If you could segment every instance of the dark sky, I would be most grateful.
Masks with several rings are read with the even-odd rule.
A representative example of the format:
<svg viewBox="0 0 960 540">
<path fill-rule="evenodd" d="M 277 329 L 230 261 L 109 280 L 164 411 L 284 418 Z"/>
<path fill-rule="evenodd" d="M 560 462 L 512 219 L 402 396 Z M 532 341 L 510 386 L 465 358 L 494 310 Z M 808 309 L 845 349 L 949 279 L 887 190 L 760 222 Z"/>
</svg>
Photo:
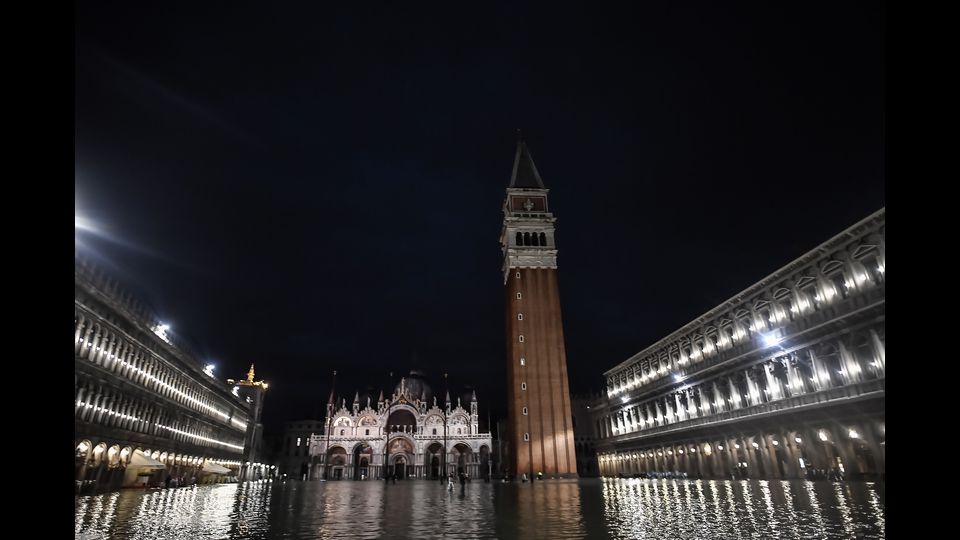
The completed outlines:
<svg viewBox="0 0 960 540">
<path fill-rule="evenodd" d="M 313 417 L 329 391 L 330 371 L 339 369 L 338 391 L 385 384 L 389 373 L 420 367 L 437 379 L 448 370 L 452 386 L 475 385 L 483 411 L 503 414 L 505 346 L 500 246 L 501 207 L 520 127 L 548 189 L 558 224 L 561 295 L 572 391 L 600 390 L 601 373 L 884 205 L 884 11 L 880 2 L 779 5 L 664 3 L 618 7 L 491 7 L 476 3 L 472 11 L 415 10 L 410 2 L 372 8 L 358 3 L 250 4 L 199 2 L 184 4 L 76 3 L 76 213 L 98 223 L 103 235 L 80 234 L 81 249 L 103 258 L 225 377 L 242 377 L 251 361 L 271 386 L 266 407 L 268 430 L 285 420 Z"/>
</svg>

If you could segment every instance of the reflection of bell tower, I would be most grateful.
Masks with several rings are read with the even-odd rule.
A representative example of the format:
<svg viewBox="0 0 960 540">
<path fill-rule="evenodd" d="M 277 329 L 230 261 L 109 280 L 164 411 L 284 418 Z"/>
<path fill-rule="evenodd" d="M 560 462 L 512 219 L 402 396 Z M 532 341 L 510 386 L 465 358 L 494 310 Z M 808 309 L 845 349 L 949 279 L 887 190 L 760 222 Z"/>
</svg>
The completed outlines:
<svg viewBox="0 0 960 540">
<path fill-rule="evenodd" d="M 576 476 L 576 465 L 571 409 L 557 276 L 557 255 L 553 214 L 549 212 L 548 194 L 525 143 L 519 140 L 510 183 L 503 208 L 504 218 L 500 239 L 504 256 L 503 273 L 506 297 L 506 318 L 509 433 L 512 455 L 511 473 Z"/>
</svg>

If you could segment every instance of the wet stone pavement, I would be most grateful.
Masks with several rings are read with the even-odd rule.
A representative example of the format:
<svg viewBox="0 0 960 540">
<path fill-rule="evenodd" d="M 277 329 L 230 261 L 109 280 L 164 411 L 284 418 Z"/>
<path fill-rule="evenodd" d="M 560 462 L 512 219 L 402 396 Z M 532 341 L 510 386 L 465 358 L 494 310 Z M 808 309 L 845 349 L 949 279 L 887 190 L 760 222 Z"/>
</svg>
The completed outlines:
<svg viewBox="0 0 960 540">
<path fill-rule="evenodd" d="M 496 538 L 605 538 L 628 539 L 655 538 L 885 538 L 884 483 L 863 482 L 646 480 L 642 479 L 547 480 L 533 485 L 472 482 L 449 493 L 441 483 L 415 479 L 388 485 L 378 481 L 302 482 L 254 482 L 147 491 L 126 491 L 76 498 L 75 529 L 77 539 L 173 539 Z"/>
</svg>

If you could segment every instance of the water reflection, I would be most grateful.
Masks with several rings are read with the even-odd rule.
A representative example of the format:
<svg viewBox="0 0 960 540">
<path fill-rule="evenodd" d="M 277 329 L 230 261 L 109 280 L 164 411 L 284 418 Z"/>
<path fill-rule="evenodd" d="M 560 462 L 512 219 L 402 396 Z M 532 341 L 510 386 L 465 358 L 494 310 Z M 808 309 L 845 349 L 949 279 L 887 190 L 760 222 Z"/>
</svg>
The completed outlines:
<svg viewBox="0 0 960 540">
<path fill-rule="evenodd" d="M 378 482 L 256 482 L 150 491 L 129 491 L 76 498 L 75 533 L 78 538 L 186 539 L 191 538 L 269 539 L 358 538 L 619 538 L 849 538 L 884 538 L 885 530 L 883 483 L 839 483 L 792 481 L 698 481 L 630 479 L 605 480 L 587 479 L 578 481 L 553 481 L 531 484 L 472 483 L 449 493 L 440 482 L 411 481 L 388 485 Z"/>
</svg>

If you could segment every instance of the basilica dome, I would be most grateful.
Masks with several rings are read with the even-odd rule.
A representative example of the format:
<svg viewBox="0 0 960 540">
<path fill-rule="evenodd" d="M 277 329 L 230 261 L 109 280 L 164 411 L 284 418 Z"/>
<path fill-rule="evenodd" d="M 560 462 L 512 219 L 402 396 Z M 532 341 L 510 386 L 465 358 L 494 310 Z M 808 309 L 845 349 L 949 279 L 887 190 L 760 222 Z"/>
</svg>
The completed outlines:
<svg viewBox="0 0 960 540">
<path fill-rule="evenodd" d="M 433 393 L 431 388 L 425 378 L 425 374 L 417 370 L 413 370 L 408 374 L 395 386 L 394 393 L 402 393 L 408 401 L 413 401 L 419 399 L 431 403 L 433 398 Z"/>
</svg>

